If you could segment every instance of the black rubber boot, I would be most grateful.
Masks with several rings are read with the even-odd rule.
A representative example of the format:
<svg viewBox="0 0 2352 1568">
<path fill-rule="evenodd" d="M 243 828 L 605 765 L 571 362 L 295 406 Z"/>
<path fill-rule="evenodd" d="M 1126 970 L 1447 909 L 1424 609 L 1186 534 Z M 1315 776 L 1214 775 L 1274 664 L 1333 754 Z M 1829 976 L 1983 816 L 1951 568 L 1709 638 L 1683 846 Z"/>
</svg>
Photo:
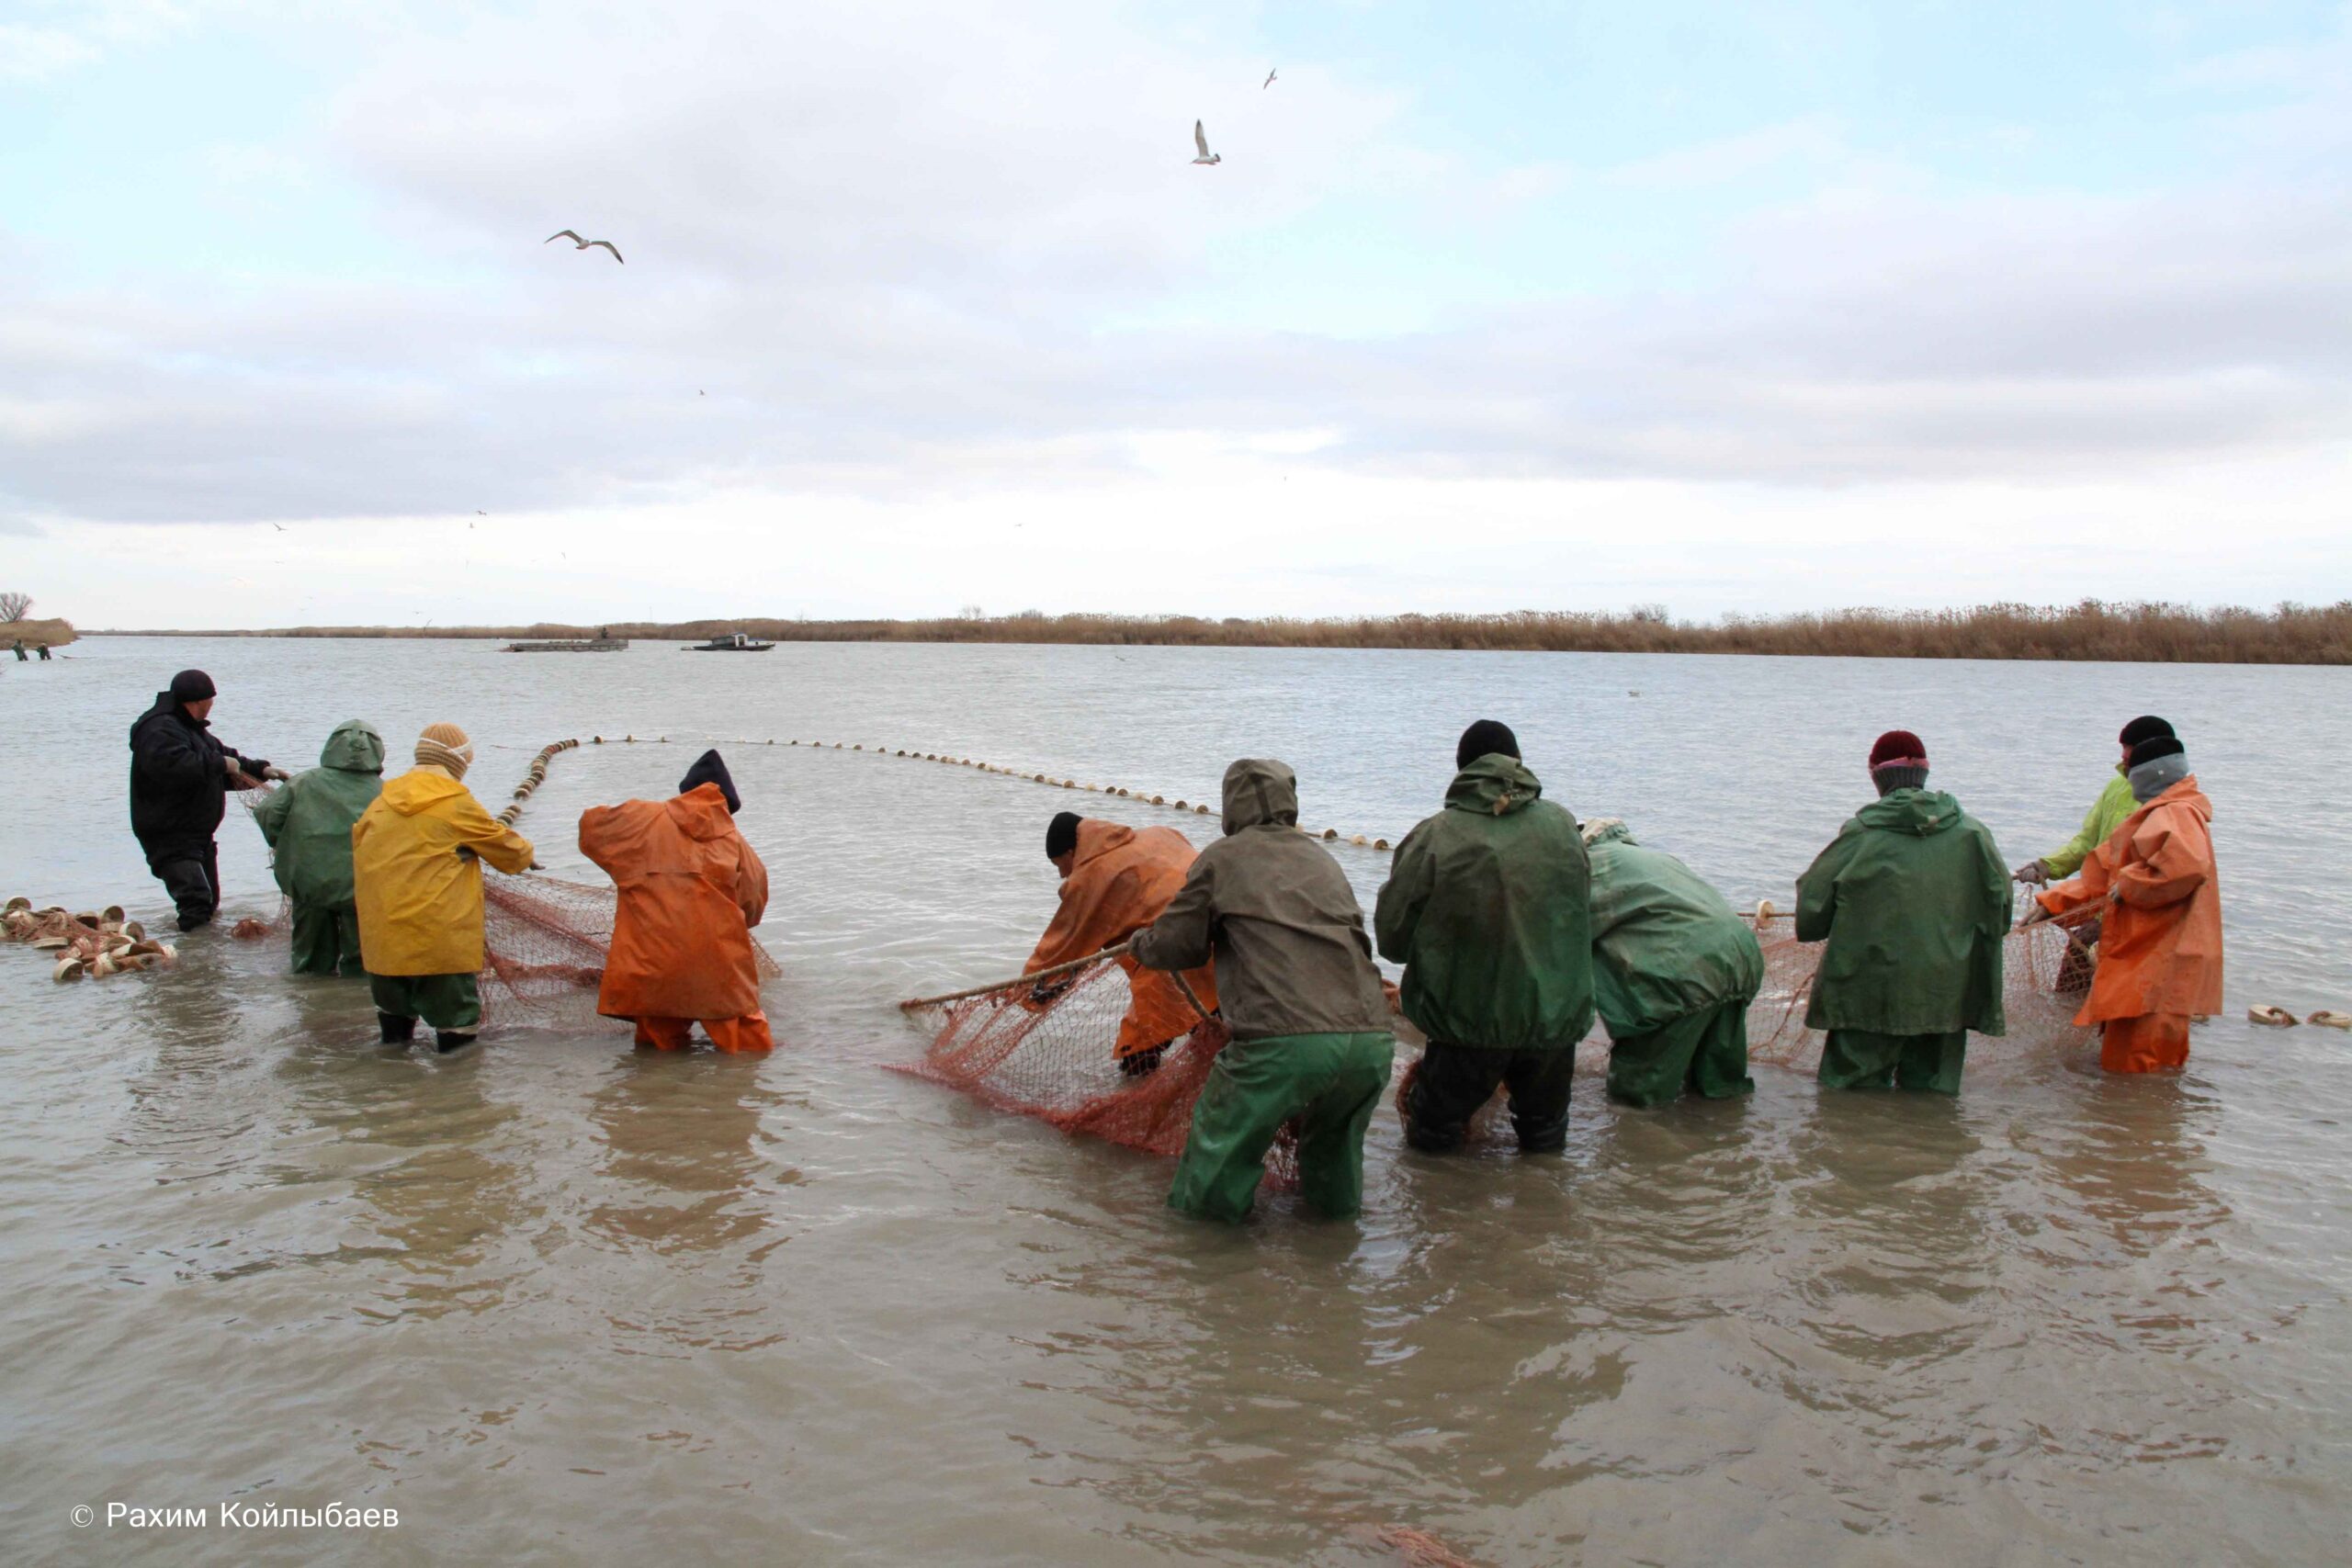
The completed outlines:
<svg viewBox="0 0 2352 1568">
<path fill-rule="evenodd" d="M 385 1013 L 379 1011 L 379 1016 L 381 1042 L 386 1044 L 406 1044 L 413 1040 L 417 1019 Z"/>
<path fill-rule="evenodd" d="M 435 1037 L 436 1052 L 445 1055 L 452 1053 L 475 1043 L 477 1039 L 476 1033 L 445 1031 L 437 1031 Z"/>
</svg>

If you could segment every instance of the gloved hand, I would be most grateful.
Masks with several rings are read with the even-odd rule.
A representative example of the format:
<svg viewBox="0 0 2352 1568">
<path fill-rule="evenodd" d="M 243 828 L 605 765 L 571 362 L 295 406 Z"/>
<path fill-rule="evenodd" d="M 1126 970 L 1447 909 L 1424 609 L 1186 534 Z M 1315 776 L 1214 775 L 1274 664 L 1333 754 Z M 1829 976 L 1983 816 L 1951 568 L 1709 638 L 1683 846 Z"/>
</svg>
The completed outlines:
<svg viewBox="0 0 2352 1568">
<path fill-rule="evenodd" d="M 2030 926 L 2047 921 L 2052 918 L 2051 912 L 2037 900 L 2033 904 L 2027 914 L 2018 922 L 2019 927 Z"/>
<path fill-rule="evenodd" d="M 2012 874 L 2013 881 L 2031 886 L 2045 886 L 2050 878 L 2048 869 L 2041 860 L 2035 859 L 2016 869 Z"/>
<path fill-rule="evenodd" d="M 224 756 L 224 772 L 232 781 L 244 772 L 243 765 L 239 758 L 233 754 Z"/>
<path fill-rule="evenodd" d="M 291 778 L 287 771 L 275 765 L 265 764 L 260 771 L 260 776 L 266 780 L 283 782 Z"/>
</svg>

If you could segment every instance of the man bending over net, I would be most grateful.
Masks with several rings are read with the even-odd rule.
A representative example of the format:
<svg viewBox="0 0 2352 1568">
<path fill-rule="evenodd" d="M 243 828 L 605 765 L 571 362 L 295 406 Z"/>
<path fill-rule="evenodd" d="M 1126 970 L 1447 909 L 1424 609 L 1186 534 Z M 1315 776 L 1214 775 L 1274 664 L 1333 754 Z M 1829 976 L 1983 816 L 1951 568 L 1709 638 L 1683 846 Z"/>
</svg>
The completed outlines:
<svg viewBox="0 0 2352 1568">
<path fill-rule="evenodd" d="M 1182 834 L 1165 827 L 1136 829 L 1062 812 L 1051 819 L 1045 851 L 1061 876 L 1058 909 L 1023 968 L 1024 975 L 1053 967 L 1123 942 L 1158 918 L 1181 888 L 1197 853 Z M 1174 976 L 1142 969 L 1131 956 L 1117 960 L 1128 977 L 1131 1001 L 1119 1027 L 1113 1053 L 1123 1074 L 1136 1077 L 1156 1070 L 1168 1045 L 1190 1033 L 1202 1018 Z M 1204 964 L 1182 976 L 1204 1010 L 1218 1007 L 1213 965 Z M 1051 981 L 1041 983 L 1042 1001 L 1056 994 Z"/>
<path fill-rule="evenodd" d="M 741 801 L 717 750 L 706 751 L 682 778 L 677 796 L 665 801 L 634 800 L 583 811 L 579 829 L 580 851 L 612 877 L 618 892 L 613 940 L 599 991 L 598 1012 L 635 1022 L 637 1045 L 685 1050 L 695 1021 L 721 1052 L 766 1052 L 773 1041 L 760 1001 L 757 958 L 749 931 L 763 919 L 769 887 L 763 864 L 732 822 Z"/>
<path fill-rule="evenodd" d="M 1263 1171 L 1263 1157 L 1283 1122 L 1297 1118 L 1300 1193 L 1327 1217 L 1351 1217 L 1361 1207 L 1363 1139 L 1395 1059 L 1388 1010 L 1360 907 L 1343 871 L 1321 845 L 1296 831 L 1297 800 L 1293 771 L 1277 761 L 1243 759 L 1230 765 L 1223 781 L 1223 838 L 1200 853 L 1159 919 L 1135 938 L 1130 952 L 1148 970 L 1191 970 L 1215 958 L 1232 1042 L 1217 1054 L 1194 1111 L 1168 1201 L 1180 1212 L 1232 1222 L 1246 1218 Z"/>
</svg>

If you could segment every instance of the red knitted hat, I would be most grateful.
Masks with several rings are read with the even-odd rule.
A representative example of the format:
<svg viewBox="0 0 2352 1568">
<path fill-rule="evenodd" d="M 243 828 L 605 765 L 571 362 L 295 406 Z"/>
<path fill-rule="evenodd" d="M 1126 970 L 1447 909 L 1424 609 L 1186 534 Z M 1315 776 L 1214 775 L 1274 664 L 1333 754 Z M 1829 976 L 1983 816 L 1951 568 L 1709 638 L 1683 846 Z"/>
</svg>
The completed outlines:
<svg viewBox="0 0 2352 1568">
<path fill-rule="evenodd" d="M 1885 766 L 1927 767 L 1927 749 L 1917 736 L 1909 731 L 1897 729 L 1886 732 L 1877 739 L 1869 754 L 1869 766 L 1873 771 Z"/>
</svg>

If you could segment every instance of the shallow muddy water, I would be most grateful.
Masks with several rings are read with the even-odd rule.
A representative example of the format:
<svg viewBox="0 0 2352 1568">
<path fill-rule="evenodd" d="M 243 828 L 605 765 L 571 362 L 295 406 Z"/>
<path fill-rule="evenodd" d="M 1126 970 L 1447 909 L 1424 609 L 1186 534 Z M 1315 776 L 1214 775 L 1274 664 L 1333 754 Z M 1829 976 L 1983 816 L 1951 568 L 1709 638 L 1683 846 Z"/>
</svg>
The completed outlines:
<svg viewBox="0 0 2352 1568">
<path fill-rule="evenodd" d="M 300 766 L 343 717 L 370 718 L 402 754 L 421 724 L 453 718 L 477 739 L 476 784 L 494 807 L 542 743 L 570 736 L 663 738 L 566 753 L 521 820 L 552 872 L 591 875 L 571 839 L 582 806 L 668 790 L 702 745 L 723 745 L 772 878 L 773 1057 L 639 1055 L 621 1033 L 513 1030 L 450 1061 L 377 1048 L 364 986 L 283 976 L 281 950 L 198 934 L 176 973 L 58 987 L 33 953 L 0 946 L 1 1539 L 20 1562 L 1396 1562 L 1380 1527 L 1423 1529 L 1481 1562 L 2338 1562 L 2352 1482 L 2351 1038 L 2245 1024 L 2249 1003 L 2352 1010 L 2352 827 L 2335 800 L 2352 768 L 2352 671 L 1299 651 L 808 646 L 757 655 L 501 656 L 489 644 L 99 638 L 51 665 L 0 666 L 0 896 L 166 913 L 125 826 L 126 728 L 175 668 L 201 664 L 221 686 L 215 728 L 233 745 Z M 2177 1080 L 2103 1077 L 2093 1053 L 1977 1047 L 1962 1100 L 1819 1096 L 1805 1076 L 1761 1067 L 1751 1101 L 1624 1112 L 1579 1080 L 1565 1158 L 1408 1156 L 1386 1110 L 1373 1125 L 1363 1221 L 1321 1224 L 1278 1198 L 1233 1232 L 1167 1215 L 1165 1162 L 1079 1141 L 882 1069 L 920 1048 L 892 1001 L 1015 970 L 1053 905 L 1042 831 L 1069 792 L 885 756 L 739 743 L 797 738 L 934 750 L 1198 799 L 1242 753 L 1292 761 L 1310 823 L 1394 838 L 1436 805 L 1469 718 L 1510 720 L 1549 793 L 1581 815 L 1622 815 L 1743 902 L 1777 897 L 1868 792 L 1860 757 L 1883 728 L 1920 731 L 1937 773 L 2021 862 L 2067 836 L 2106 778 L 2120 721 L 2151 709 L 2175 720 L 2214 803 L 2230 948 L 2230 1003 Z M 395 1506 L 394 1529 L 224 1528 L 218 1506 Z M 233 807 L 220 837 L 232 913 L 276 908 L 259 835 Z M 107 1504 L 211 1508 L 205 1528 L 106 1526 Z M 1368 906 L 1386 857 L 1339 848 Z M 1178 823 L 1132 802 L 1084 795 L 1093 815 Z"/>
</svg>

